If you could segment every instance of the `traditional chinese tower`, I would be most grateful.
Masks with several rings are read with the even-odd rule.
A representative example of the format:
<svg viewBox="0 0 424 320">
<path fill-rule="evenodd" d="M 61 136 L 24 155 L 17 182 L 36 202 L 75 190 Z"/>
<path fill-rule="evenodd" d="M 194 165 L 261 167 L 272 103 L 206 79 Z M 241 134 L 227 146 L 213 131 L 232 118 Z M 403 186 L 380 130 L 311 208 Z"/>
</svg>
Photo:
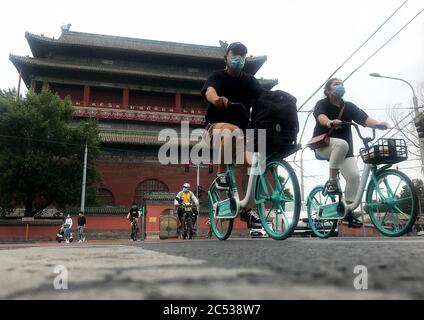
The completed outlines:
<svg viewBox="0 0 424 320">
<path fill-rule="evenodd" d="M 189 121 L 191 129 L 203 127 L 207 104 L 201 96 L 200 91 L 208 75 L 213 71 L 224 68 L 223 58 L 227 44 L 220 41 L 220 46 L 208 46 L 139 39 L 76 32 L 70 31 L 70 25 L 62 26 L 62 33 L 58 39 L 27 33 L 25 35 L 31 50 L 33 57 L 10 55 L 10 59 L 18 71 L 27 88 L 39 91 L 45 86 L 62 97 L 69 96 L 76 110 L 75 119 L 93 118 L 98 119 L 102 144 L 102 154 L 96 165 L 103 181 L 99 193 L 105 205 L 128 206 L 134 201 L 141 203 L 145 192 L 155 191 L 176 192 L 180 190 L 183 183 L 188 181 L 192 186 L 192 191 L 196 190 L 197 168 L 190 168 L 188 173 L 184 165 L 171 165 L 165 166 L 158 163 L 158 151 L 163 142 L 158 142 L 158 134 L 161 129 L 172 128 L 179 131 L 181 121 Z M 254 74 L 259 70 L 266 60 L 266 56 L 251 57 L 247 59 L 245 71 Z M 209 172 L 207 166 L 200 168 L 200 185 L 207 189 L 215 175 Z M 260 81 L 268 90 L 277 84 L 277 80 L 261 80 Z"/>
</svg>

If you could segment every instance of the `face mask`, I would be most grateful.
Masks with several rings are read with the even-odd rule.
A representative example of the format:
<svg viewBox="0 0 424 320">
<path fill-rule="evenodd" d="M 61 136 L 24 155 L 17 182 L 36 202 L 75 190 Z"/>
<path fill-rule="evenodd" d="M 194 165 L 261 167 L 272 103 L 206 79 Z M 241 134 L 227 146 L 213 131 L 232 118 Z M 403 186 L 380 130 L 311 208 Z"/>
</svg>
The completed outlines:
<svg viewBox="0 0 424 320">
<path fill-rule="evenodd" d="M 185 192 L 188 192 L 190 190 L 187 188 L 183 188 L 184 193 Z"/>
<path fill-rule="evenodd" d="M 332 92 L 332 94 L 336 97 L 341 99 L 344 95 L 345 93 L 345 89 L 343 85 L 344 84 L 341 84 L 334 86 L 334 88 Z"/>
<path fill-rule="evenodd" d="M 238 55 L 236 56 L 232 56 L 227 63 L 229 69 L 230 69 L 234 71 L 240 72 L 243 68 L 245 64 L 245 58 L 242 57 Z"/>
</svg>

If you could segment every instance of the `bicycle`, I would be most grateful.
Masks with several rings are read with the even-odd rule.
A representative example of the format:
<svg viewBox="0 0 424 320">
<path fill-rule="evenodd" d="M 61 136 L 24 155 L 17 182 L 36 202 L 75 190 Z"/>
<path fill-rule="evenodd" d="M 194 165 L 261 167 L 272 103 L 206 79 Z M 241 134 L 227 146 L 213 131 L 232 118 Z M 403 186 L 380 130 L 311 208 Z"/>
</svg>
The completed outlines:
<svg viewBox="0 0 424 320">
<path fill-rule="evenodd" d="M 138 224 L 136 219 L 133 219 L 131 222 L 131 234 L 130 236 L 133 241 L 137 241 L 138 228 Z"/>
<path fill-rule="evenodd" d="M 342 122 L 342 125 L 350 125 L 354 126 L 365 147 L 360 150 L 361 158 L 365 164 L 361 178 L 359 188 L 353 203 L 347 204 L 344 199 L 342 192 L 335 194 L 326 193 L 323 185 L 316 186 L 310 193 L 307 200 L 307 209 L 309 225 L 316 236 L 327 239 L 336 229 L 339 221 L 345 218 L 349 212 L 353 212 L 360 205 L 365 192 L 365 210 L 374 226 L 385 236 L 394 237 L 402 236 L 411 228 L 417 218 L 419 210 L 419 201 L 412 181 L 403 173 L 396 169 L 390 169 L 393 164 L 407 160 L 407 147 L 404 139 L 379 139 L 376 145 L 369 146 L 370 141 L 375 140 L 375 129 L 374 127 L 372 137 L 363 137 L 357 124 L 349 122 Z M 322 226 L 318 229 L 317 222 Z M 366 189 L 367 181 L 370 176 L 369 182 Z"/>
<path fill-rule="evenodd" d="M 194 234 L 194 216 L 195 214 L 191 205 L 186 204 L 181 206 L 183 212 L 182 227 L 182 236 L 184 241 L 187 238 L 191 240 Z"/>
<path fill-rule="evenodd" d="M 282 159 L 299 150 L 299 145 L 295 145 L 285 152 L 275 152 L 267 156 L 254 151 L 252 162 L 252 170 L 257 173 L 260 166 L 264 168 L 264 172 L 257 174 L 250 174 L 247 189 L 244 199 L 240 200 L 235 178 L 234 175 L 235 164 L 227 164 L 226 177 L 229 184 L 229 189 L 225 191 L 221 191 L 216 188 L 216 181 L 212 183 L 208 191 L 209 212 L 212 231 L 219 240 L 227 240 L 231 234 L 233 228 L 234 220 L 238 215 L 241 210 L 246 209 L 250 199 L 253 197 L 263 227 L 270 237 L 276 240 L 284 240 L 293 234 L 298 222 L 301 208 L 300 187 L 295 173 L 292 167 Z"/>
</svg>

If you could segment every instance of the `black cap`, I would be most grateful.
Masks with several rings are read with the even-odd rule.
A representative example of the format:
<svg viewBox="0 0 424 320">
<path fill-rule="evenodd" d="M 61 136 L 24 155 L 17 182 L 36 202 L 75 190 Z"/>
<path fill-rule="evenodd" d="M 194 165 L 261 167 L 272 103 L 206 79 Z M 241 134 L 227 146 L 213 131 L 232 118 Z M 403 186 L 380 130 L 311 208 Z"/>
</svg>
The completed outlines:
<svg viewBox="0 0 424 320">
<path fill-rule="evenodd" d="M 229 51 L 232 50 L 234 54 L 239 55 L 243 55 L 247 54 L 247 47 L 243 44 L 240 42 L 233 42 L 235 43 L 231 43 L 227 48 L 226 53 L 227 55 Z"/>
</svg>

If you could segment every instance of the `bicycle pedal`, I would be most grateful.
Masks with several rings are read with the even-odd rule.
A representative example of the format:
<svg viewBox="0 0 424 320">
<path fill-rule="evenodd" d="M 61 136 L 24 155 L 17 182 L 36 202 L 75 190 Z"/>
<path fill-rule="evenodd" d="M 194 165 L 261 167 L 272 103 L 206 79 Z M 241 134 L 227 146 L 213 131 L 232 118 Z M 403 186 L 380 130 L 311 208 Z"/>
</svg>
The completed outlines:
<svg viewBox="0 0 424 320">
<path fill-rule="evenodd" d="M 232 211 L 231 208 L 231 199 L 225 199 L 227 200 L 220 201 L 213 205 L 215 206 L 216 204 L 216 208 L 214 214 L 215 218 L 235 218 L 235 216 Z"/>
<path fill-rule="evenodd" d="M 322 219 L 339 219 L 343 218 L 339 215 L 338 210 L 338 203 L 333 203 L 321 207 L 320 214 L 321 212 L 320 217 Z"/>
</svg>

